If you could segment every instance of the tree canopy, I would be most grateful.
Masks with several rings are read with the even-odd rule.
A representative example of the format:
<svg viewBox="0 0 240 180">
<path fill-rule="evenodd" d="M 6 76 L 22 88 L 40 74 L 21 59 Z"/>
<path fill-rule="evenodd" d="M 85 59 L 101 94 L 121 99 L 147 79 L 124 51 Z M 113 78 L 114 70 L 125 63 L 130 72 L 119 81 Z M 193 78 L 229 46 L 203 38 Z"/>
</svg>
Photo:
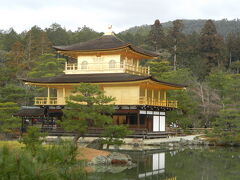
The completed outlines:
<svg viewBox="0 0 240 180">
<path fill-rule="evenodd" d="M 96 85 L 86 83 L 82 83 L 73 90 L 73 95 L 69 96 L 69 99 L 67 100 L 67 104 L 64 111 L 64 116 L 63 121 L 59 123 L 67 130 L 72 131 L 76 133 L 75 140 L 76 141 L 87 131 L 87 127 L 103 127 L 108 124 L 112 122 L 111 114 L 113 113 L 114 109 L 112 104 L 111 104 L 114 98 L 107 96 L 105 96 L 103 91 Z"/>
</svg>

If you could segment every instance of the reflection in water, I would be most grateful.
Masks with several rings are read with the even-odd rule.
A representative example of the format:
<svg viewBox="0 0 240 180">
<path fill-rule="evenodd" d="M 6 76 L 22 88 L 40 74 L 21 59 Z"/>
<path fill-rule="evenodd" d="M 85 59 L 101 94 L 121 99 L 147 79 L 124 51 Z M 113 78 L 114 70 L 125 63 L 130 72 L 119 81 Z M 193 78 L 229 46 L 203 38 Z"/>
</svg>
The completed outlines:
<svg viewBox="0 0 240 180">
<path fill-rule="evenodd" d="M 158 153 L 152 154 L 152 171 L 148 172 L 145 172 L 138 175 L 139 178 L 144 178 L 150 176 L 156 175 L 157 174 L 164 173 L 165 171 L 165 152 L 161 153 Z"/>
<path fill-rule="evenodd" d="M 142 179 L 146 180 L 150 179 L 163 180 L 177 180 L 176 177 L 171 174 L 165 172 L 166 157 L 166 153 L 164 152 L 122 152 L 124 153 L 128 153 L 132 158 L 136 164 L 137 166 L 131 169 L 128 169 L 120 167 L 114 166 L 116 167 L 107 167 L 108 171 L 105 171 L 105 173 L 99 173 L 99 171 L 89 175 L 88 179 L 101 180 L 129 180 Z M 113 172 L 113 170 L 108 169 L 111 168 L 118 168 L 124 171 L 115 174 L 109 172 Z"/>
<path fill-rule="evenodd" d="M 96 173 L 89 174 L 88 179 L 97 180 L 138 180 L 136 179 L 145 180 L 240 180 L 240 148 L 212 148 L 210 149 L 191 149 L 178 151 L 164 152 L 160 151 L 152 152 L 122 152 L 124 153 L 128 153 L 133 159 L 137 165 L 137 166 L 131 169 L 126 169 L 122 168 L 122 171 L 110 171 L 103 173 Z M 122 167 L 114 167 L 120 169 Z M 112 173 L 117 172 L 119 173 Z"/>
</svg>

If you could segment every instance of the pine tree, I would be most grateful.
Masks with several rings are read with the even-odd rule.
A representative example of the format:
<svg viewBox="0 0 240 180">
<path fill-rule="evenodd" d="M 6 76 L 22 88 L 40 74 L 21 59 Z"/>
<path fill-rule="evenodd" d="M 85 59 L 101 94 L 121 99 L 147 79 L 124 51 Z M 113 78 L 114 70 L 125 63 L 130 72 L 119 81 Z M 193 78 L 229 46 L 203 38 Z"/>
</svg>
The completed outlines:
<svg viewBox="0 0 240 180">
<path fill-rule="evenodd" d="M 59 124 L 65 129 L 77 133 L 74 139 L 75 143 L 80 137 L 86 133 L 88 126 L 100 127 L 104 127 L 104 125 L 112 123 L 112 119 L 109 115 L 113 113 L 114 110 L 113 105 L 108 104 L 114 100 L 114 98 L 107 96 L 105 96 L 103 91 L 96 85 L 89 84 L 83 83 L 79 86 L 75 87 L 74 92 L 73 90 L 74 95 L 71 95 L 68 100 L 64 112 L 64 116 L 63 121 Z"/>
<path fill-rule="evenodd" d="M 159 51 L 160 49 L 165 47 L 165 37 L 164 33 L 163 28 L 159 20 L 155 20 L 155 22 L 151 27 L 151 29 L 147 38 L 147 42 L 155 51 Z"/>
<path fill-rule="evenodd" d="M 26 33 L 25 41 L 25 45 L 26 57 L 28 61 L 29 62 L 33 61 L 35 57 L 40 56 L 42 52 L 41 44 L 41 42 L 42 44 L 40 36 L 41 38 L 42 31 L 40 27 L 34 26 Z M 29 68 L 30 70 L 30 67 Z"/>
<path fill-rule="evenodd" d="M 20 127 L 21 121 L 18 117 L 13 117 L 13 113 L 15 113 L 19 108 L 16 103 L 10 102 L 6 102 L 4 103 L 0 103 L 0 132 L 8 133 L 11 132 L 15 131 L 15 128 Z"/>
<path fill-rule="evenodd" d="M 10 51 L 11 49 L 11 48 L 15 42 L 20 40 L 20 37 L 19 36 L 15 30 L 11 28 L 12 29 L 10 29 L 6 32 L 3 34 L 2 39 L 2 44 L 3 50 Z"/>
<path fill-rule="evenodd" d="M 51 25 L 50 28 L 46 28 L 45 30 L 49 39 L 52 43 L 54 45 L 66 45 L 70 43 L 70 34 L 72 33 L 68 33 L 65 28 L 62 28 L 60 24 L 55 23 Z"/>
<path fill-rule="evenodd" d="M 62 73 L 63 72 L 65 59 L 61 58 L 55 58 L 57 57 L 53 54 L 43 54 L 36 58 L 36 59 L 33 65 L 33 68 L 29 71 L 28 76 L 33 78 L 42 77 L 50 77 L 58 75 Z"/>
<path fill-rule="evenodd" d="M 181 20 L 177 20 L 173 21 L 173 26 L 171 30 L 170 31 L 170 39 L 169 37 L 170 41 L 169 40 L 170 44 L 170 45 L 172 49 L 173 57 L 173 65 L 175 72 L 177 68 L 177 54 L 179 54 L 181 48 L 180 46 L 184 38 L 184 34 L 182 32 L 184 26 Z"/>
<path fill-rule="evenodd" d="M 207 59 L 208 60 L 209 72 L 213 67 L 217 66 L 220 66 L 223 62 L 222 54 L 224 50 L 224 45 L 223 38 L 218 34 L 215 26 L 212 20 L 208 20 L 205 24 L 201 31 L 200 42 L 200 51 L 203 57 Z"/>
<path fill-rule="evenodd" d="M 240 111 L 239 113 L 240 105 L 240 95 L 239 91 L 240 87 L 240 75 L 238 74 L 234 75 L 228 74 L 226 76 L 226 80 L 222 86 L 223 92 L 222 91 L 223 96 L 222 100 L 224 105 L 222 109 L 219 112 L 219 116 L 216 120 L 214 130 L 217 136 L 221 138 L 223 141 L 228 142 L 240 142 Z M 222 83 L 224 82 L 220 82 L 218 83 Z"/>
<path fill-rule="evenodd" d="M 0 88 L 0 102 L 5 102 L 3 103 L 10 102 L 14 102 L 20 105 L 26 105 L 25 102 L 26 98 L 30 96 L 30 94 L 27 94 L 25 89 L 22 87 L 18 86 L 14 84 L 8 84 Z"/>
<path fill-rule="evenodd" d="M 101 36 L 103 34 L 99 33 L 98 33 L 92 29 L 89 28 L 85 26 L 81 28 L 78 28 L 78 30 L 76 32 L 72 33 L 71 43 L 76 43 L 83 42 L 93 39 L 95 39 Z"/>
<path fill-rule="evenodd" d="M 12 45 L 10 52 L 8 54 L 8 59 L 6 65 L 12 70 L 11 73 L 12 73 L 14 78 L 18 77 L 19 74 L 23 74 L 23 69 L 25 69 L 24 65 L 25 61 L 24 46 L 21 42 L 17 41 Z"/>
<path fill-rule="evenodd" d="M 43 55 L 43 54 L 51 52 L 52 50 L 51 46 L 52 44 L 48 38 L 47 33 L 43 31 L 42 31 L 39 36 L 39 47 L 41 50 L 41 55 Z"/>
</svg>

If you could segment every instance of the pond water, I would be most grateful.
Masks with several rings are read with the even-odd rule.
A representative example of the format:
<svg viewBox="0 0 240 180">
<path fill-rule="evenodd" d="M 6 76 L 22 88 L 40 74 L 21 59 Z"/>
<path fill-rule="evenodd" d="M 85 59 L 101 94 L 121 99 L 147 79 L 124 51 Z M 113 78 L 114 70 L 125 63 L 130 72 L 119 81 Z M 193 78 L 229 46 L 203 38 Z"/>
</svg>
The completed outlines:
<svg viewBox="0 0 240 180">
<path fill-rule="evenodd" d="M 131 152 L 122 152 L 129 154 L 133 159 L 136 164 L 136 167 L 129 169 L 125 169 L 124 167 L 110 168 L 106 170 L 100 169 L 96 171 L 106 171 L 104 172 L 96 172 L 88 175 L 88 179 L 95 180 L 133 180 L 137 179 L 150 180 L 240 180 L 240 148 L 205 148 L 203 149 L 190 149 L 171 151 L 166 152 L 160 151 Z"/>
</svg>

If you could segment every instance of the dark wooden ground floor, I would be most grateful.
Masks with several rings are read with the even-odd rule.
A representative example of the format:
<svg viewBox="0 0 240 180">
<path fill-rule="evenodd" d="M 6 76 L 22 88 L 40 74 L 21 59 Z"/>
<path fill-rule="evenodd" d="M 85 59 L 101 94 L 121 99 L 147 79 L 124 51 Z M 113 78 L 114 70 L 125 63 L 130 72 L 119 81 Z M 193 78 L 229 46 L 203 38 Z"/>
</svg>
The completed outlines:
<svg viewBox="0 0 240 180">
<path fill-rule="evenodd" d="M 143 138 L 154 138 L 167 137 L 172 133 L 166 131 L 165 112 L 170 109 L 160 109 L 157 107 L 146 107 L 140 106 L 142 107 L 130 106 L 116 106 L 116 112 L 112 115 L 113 123 L 119 125 L 123 124 L 128 126 L 133 133 L 128 137 Z M 64 136 L 65 135 L 73 135 L 74 133 L 65 131 L 56 125 L 56 121 L 62 119 L 63 113 L 62 109 L 53 108 L 47 107 L 43 108 L 28 108 L 20 110 L 15 116 L 20 116 L 22 119 L 22 129 L 21 127 L 22 132 L 26 131 L 27 127 L 32 125 L 40 127 L 42 131 L 46 132 L 50 135 Z M 101 136 L 103 132 L 102 128 L 89 127 L 87 132 L 85 136 Z"/>
</svg>

